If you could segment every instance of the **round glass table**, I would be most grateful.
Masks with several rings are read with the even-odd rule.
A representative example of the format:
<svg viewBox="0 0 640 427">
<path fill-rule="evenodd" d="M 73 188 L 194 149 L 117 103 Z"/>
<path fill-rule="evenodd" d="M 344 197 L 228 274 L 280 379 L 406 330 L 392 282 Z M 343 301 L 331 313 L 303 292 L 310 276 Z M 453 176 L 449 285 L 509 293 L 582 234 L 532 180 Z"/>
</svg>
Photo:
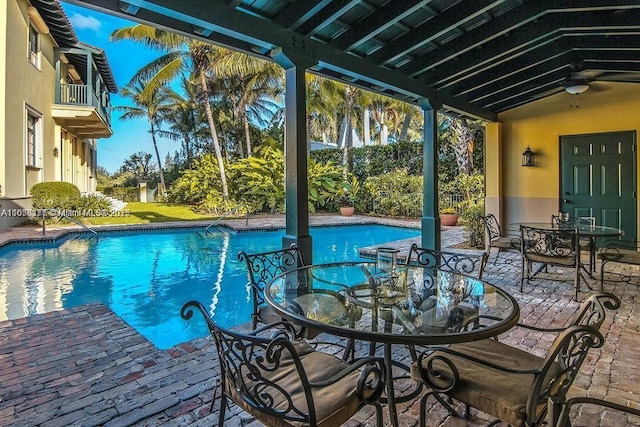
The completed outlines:
<svg viewBox="0 0 640 427">
<path fill-rule="evenodd" d="M 304 327 L 342 337 L 383 344 L 385 363 L 387 367 L 386 382 L 387 401 L 393 426 L 397 424 L 396 401 L 393 384 L 392 366 L 408 367 L 393 360 L 391 348 L 392 344 L 415 345 L 441 345 L 478 340 L 495 336 L 510 329 L 518 322 L 520 310 L 517 302 L 511 295 L 497 287 L 471 277 L 439 270 L 401 264 L 393 269 L 381 269 L 373 262 L 343 262 L 308 266 L 287 272 L 275 278 L 265 289 L 265 299 L 279 314 Z"/>
</svg>

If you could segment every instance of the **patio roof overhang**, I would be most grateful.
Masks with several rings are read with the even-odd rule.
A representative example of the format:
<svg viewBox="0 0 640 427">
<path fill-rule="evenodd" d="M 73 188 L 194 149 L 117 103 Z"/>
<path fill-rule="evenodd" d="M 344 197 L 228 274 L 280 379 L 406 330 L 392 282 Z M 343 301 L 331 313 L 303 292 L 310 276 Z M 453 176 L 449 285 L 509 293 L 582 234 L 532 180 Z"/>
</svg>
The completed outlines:
<svg viewBox="0 0 640 427">
<path fill-rule="evenodd" d="M 566 86 L 579 82 L 601 86 L 610 81 L 640 82 L 640 0 L 566 0 L 561 2 L 548 0 L 458 0 L 309 0 L 301 1 L 279 0 L 211 0 L 204 3 L 197 0 L 66 0 L 74 3 L 176 31 L 194 37 L 267 58 L 279 49 L 291 56 L 309 59 L 311 71 L 416 104 L 425 98 L 443 106 L 442 110 L 495 121 L 498 113 L 563 91 Z"/>
</svg>

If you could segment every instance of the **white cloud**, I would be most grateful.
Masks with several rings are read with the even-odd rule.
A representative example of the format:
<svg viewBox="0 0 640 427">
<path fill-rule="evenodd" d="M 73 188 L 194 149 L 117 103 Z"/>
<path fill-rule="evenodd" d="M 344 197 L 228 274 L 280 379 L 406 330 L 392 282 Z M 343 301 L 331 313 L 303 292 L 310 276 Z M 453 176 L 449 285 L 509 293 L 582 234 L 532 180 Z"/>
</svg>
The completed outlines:
<svg viewBox="0 0 640 427">
<path fill-rule="evenodd" d="M 101 28 L 101 22 L 97 19 L 91 16 L 81 15 L 82 14 L 73 13 L 69 18 L 74 28 L 81 29 L 85 29 L 92 30 L 98 32 Z"/>
</svg>

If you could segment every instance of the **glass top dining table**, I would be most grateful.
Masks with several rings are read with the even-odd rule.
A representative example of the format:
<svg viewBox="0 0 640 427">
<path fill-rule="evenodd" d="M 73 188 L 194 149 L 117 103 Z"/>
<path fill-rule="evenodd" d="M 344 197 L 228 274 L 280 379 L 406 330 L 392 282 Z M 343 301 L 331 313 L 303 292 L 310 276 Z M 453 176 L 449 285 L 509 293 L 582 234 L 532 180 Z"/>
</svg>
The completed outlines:
<svg viewBox="0 0 640 427">
<path fill-rule="evenodd" d="M 373 262 L 341 262 L 329 264 L 312 265 L 287 272 L 275 278 L 265 289 L 265 300 L 279 314 L 302 326 L 337 336 L 383 344 L 385 363 L 387 367 L 387 401 L 393 425 L 397 425 L 396 402 L 393 386 L 393 376 L 390 367 L 399 365 L 392 357 L 391 346 L 395 344 L 414 345 L 441 345 L 479 340 L 495 336 L 510 329 L 518 322 L 520 310 L 517 301 L 508 293 L 490 284 L 468 276 L 429 268 L 400 264 L 393 270 L 382 270 Z"/>
</svg>

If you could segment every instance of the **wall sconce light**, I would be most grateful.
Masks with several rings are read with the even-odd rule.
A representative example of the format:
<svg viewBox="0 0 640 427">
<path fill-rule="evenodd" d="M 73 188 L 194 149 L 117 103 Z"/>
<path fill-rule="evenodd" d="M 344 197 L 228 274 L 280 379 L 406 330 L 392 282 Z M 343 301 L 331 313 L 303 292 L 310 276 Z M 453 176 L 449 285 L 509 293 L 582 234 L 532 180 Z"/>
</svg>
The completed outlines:
<svg viewBox="0 0 640 427">
<path fill-rule="evenodd" d="M 53 150 L 53 156 L 57 158 L 59 155 L 59 149 L 56 147 L 54 147 Z"/>
<path fill-rule="evenodd" d="M 522 166 L 535 166 L 534 161 L 534 151 L 533 153 L 528 145 L 527 148 L 522 154 Z"/>
</svg>

